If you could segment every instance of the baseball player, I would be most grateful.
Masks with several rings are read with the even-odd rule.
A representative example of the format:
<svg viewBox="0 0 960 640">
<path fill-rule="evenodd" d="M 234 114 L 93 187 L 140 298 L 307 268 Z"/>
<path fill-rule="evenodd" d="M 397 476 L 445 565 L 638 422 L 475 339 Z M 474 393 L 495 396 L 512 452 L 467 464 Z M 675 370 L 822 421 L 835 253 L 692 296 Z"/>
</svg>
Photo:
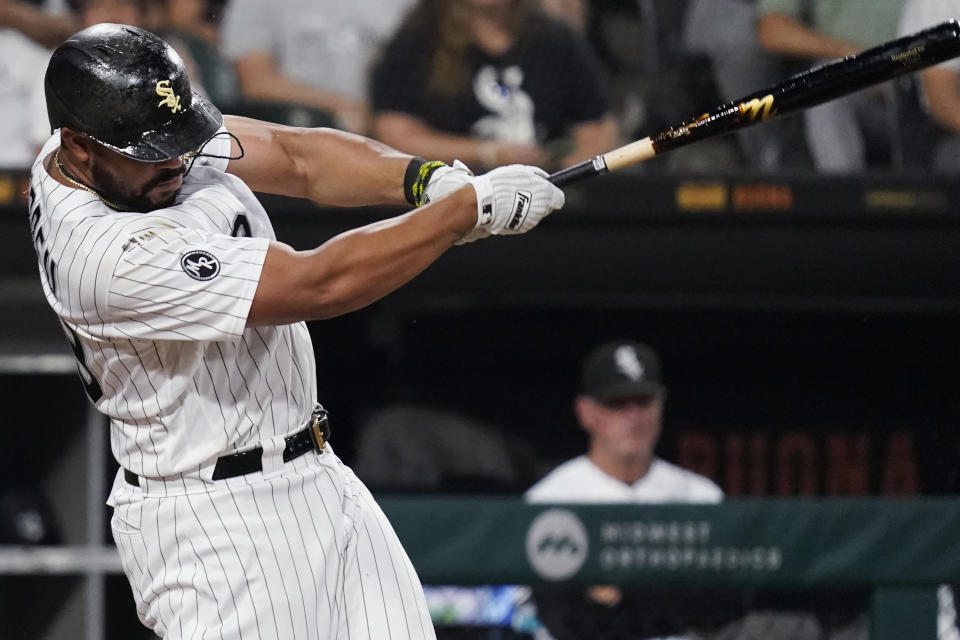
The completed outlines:
<svg viewBox="0 0 960 640">
<path fill-rule="evenodd" d="M 540 169 L 515 164 L 475 177 L 465 166 L 422 161 L 356 135 L 324 129 L 294 129 L 226 116 L 192 91 L 181 60 L 165 42 L 142 29 L 105 23 L 78 32 L 54 51 L 44 78 L 52 134 L 32 166 L 28 215 L 45 296 L 61 321 L 91 401 L 110 418 L 111 447 L 120 467 L 107 503 L 113 506 L 112 531 L 142 622 L 161 637 L 234 639 L 435 638 L 417 576 L 391 527 L 365 487 L 331 450 L 327 414 L 317 402 L 314 354 L 304 321 L 342 315 L 381 298 L 420 273 L 450 247 L 489 236 L 527 232 L 565 200 Z M 411 212 L 344 233 L 309 251 L 297 251 L 275 240 L 270 220 L 251 190 L 309 198 L 330 205 L 414 204 Z"/>
</svg>

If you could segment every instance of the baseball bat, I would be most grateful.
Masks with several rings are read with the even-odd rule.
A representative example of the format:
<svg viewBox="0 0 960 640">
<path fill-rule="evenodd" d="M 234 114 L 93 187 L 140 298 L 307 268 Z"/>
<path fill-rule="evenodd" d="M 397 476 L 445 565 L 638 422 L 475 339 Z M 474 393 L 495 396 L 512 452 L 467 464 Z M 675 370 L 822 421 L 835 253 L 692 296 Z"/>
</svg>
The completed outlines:
<svg viewBox="0 0 960 640">
<path fill-rule="evenodd" d="M 638 140 L 552 174 L 548 179 L 557 186 L 563 186 L 638 163 L 670 150 L 733 131 L 786 114 L 814 106 L 960 55 L 960 27 L 956 20 L 950 20 L 920 32 L 894 40 L 854 55 L 832 61 L 792 76 L 777 84 L 716 108 L 709 112 L 652 136 Z"/>
</svg>

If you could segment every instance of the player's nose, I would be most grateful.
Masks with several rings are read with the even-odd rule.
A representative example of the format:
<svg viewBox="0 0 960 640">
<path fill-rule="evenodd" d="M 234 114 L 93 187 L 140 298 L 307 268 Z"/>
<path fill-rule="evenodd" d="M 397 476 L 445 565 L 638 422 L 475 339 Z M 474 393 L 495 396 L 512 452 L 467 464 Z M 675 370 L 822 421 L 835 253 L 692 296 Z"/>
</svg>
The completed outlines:
<svg viewBox="0 0 960 640">
<path fill-rule="evenodd" d="M 163 170 L 176 169 L 180 167 L 183 163 L 183 157 L 177 156 L 164 161 L 159 162 L 155 163 L 155 167 L 159 170 Z"/>
</svg>

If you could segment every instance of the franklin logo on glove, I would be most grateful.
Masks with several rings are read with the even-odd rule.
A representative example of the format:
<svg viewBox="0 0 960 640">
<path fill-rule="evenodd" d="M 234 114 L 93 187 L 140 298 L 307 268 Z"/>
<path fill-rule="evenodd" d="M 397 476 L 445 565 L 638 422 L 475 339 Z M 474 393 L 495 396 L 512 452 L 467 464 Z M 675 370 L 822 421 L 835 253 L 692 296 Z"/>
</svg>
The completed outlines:
<svg viewBox="0 0 960 640">
<path fill-rule="evenodd" d="M 508 229 L 514 230 L 518 229 L 525 219 L 527 210 L 531 201 L 532 194 L 528 191 L 517 191 L 514 203 L 514 212 L 512 217 L 507 226 Z"/>
</svg>

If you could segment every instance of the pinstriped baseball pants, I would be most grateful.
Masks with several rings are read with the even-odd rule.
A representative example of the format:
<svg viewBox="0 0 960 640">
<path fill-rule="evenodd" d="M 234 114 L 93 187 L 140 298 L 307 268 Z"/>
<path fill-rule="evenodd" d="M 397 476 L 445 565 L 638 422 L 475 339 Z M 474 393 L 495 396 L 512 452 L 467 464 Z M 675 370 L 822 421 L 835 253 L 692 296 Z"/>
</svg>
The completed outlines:
<svg viewBox="0 0 960 640">
<path fill-rule="evenodd" d="M 212 482 L 148 481 L 143 489 L 115 482 L 111 502 L 114 506 L 113 535 L 143 623 L 162 637 L 171 639 L 266 640 L 364 639 L 391 640 L 435 638 L 419 579 L 387 519 L 362 482 L 329 449 L 321 454 L 310 453 L 270 471 Z"/>
</svg>

